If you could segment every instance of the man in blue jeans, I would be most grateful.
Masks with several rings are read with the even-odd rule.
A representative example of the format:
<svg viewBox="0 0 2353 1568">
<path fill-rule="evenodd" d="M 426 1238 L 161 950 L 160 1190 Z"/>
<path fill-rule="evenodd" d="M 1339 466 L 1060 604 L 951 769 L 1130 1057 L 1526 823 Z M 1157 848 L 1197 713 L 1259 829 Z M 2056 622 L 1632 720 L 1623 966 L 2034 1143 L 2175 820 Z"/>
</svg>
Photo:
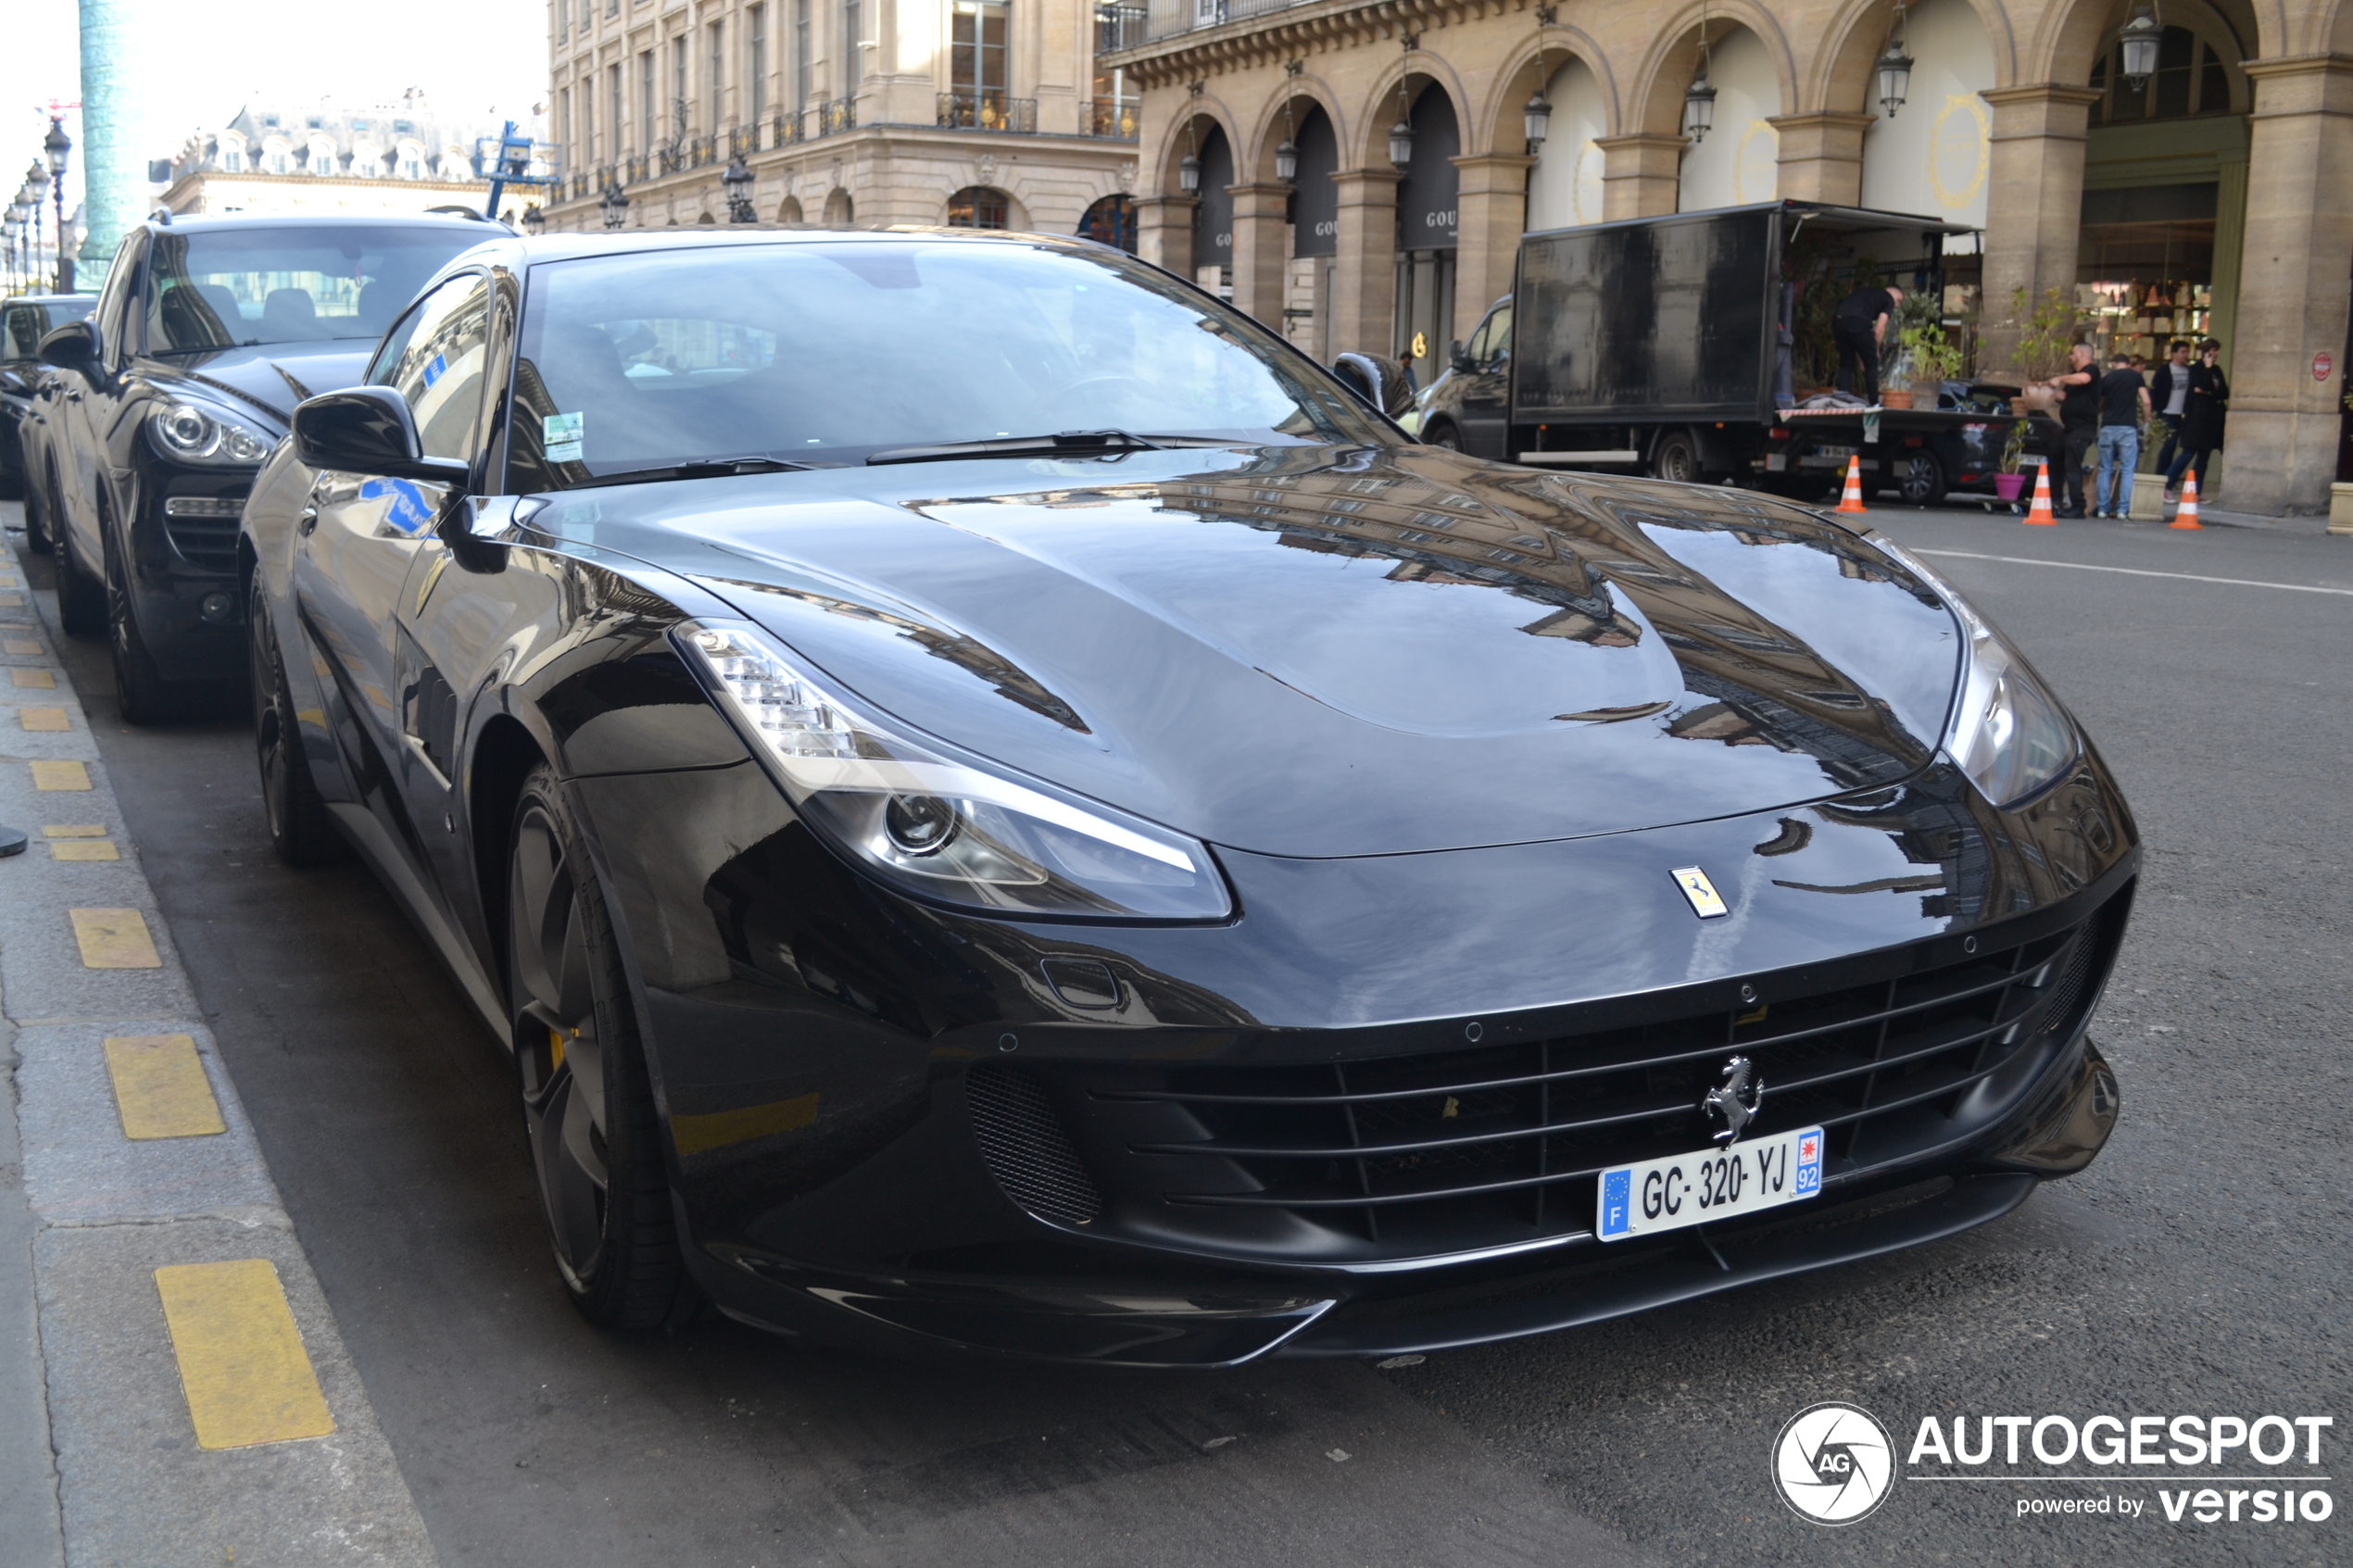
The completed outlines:
<svg viewBox="0 0 2353 1568">
<path fill-rule="evenodd" d="M 2138 462 L 2140 425 L 2151 408 L 2147 385 L 2140 373 L 2132 369 L 2130 354 L 2112 354 L 2109 370 L 2095 383 L 2100 422 L 2098 433 L 2098 470 L 2094 497 L 2095 517 L 2121 519 L 2129 516 L 2133 473 Z"/>
</svg>

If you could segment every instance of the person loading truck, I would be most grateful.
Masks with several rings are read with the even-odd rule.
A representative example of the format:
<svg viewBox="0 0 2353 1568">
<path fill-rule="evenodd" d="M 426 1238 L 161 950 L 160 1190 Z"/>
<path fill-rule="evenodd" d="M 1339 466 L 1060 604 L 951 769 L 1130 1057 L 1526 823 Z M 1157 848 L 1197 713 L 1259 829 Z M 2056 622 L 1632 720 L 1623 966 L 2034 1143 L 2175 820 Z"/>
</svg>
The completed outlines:
<svg viewBox="0 0 2353 1568">
<path fill-rule="evenodd" d="M 1839 366 L 1836 383 L 1838 390 L 1860 394 L 1868 405 L 1879 404 L 1881 347 L 1888 322 L 1904 295 L 1900 288 L 1872 285 L 1856 288 L 1841 301 L 1833 312 L 1832 324 Z M 1850 365 L 1860 366 L 1860 385 L 1850 384 Z"/>
</svg>

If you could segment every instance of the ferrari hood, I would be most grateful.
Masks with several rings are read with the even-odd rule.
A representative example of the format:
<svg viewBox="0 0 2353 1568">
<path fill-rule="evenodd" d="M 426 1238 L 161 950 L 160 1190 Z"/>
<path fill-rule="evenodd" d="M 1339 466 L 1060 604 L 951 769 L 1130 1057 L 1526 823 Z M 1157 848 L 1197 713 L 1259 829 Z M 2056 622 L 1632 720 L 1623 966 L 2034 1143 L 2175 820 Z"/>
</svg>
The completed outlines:
<svg viewBox="0 0 2353 1568">
<path fill-rule="evenodd" d="M 1386 854 L 1562 839 L 1751 812 L 1899 782 L 1929 761 L 1941 734 L 1961 653 L 1955 621 L 1931 590 L 1856 537 L 1797 508 L 1740 492 L 1531 472 L 1427 448 L 1131 453 L 1113 459 L 976 460 L 688 482 L 559 495 L 533 525 L 686 573 L 769 631 L 854 705 L 1222 846 L 1300 858 Z"/>
<path fill-rule="evenodd" d="M 219 399 L 225 394 L 231 406 L 257 409 L 271 416 L 282 429 L 290 421 L 293 406 L 310 395 L 359 383 L 377 344 L 371 339 L 263 345 L 201 355 L 177 356 L 147 360 L 142 371 L 161 386 L 182 382 Z"/>
</svg>

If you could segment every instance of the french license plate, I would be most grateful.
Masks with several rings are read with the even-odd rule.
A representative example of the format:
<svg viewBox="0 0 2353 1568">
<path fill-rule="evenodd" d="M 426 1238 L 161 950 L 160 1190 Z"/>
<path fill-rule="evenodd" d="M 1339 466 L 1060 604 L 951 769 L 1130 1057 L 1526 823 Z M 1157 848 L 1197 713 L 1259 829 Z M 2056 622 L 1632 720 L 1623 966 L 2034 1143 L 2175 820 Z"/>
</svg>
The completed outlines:
<svg viewBox="0 0 2353 1568">
<path fill-rule="evenodd" d="M 1604 1170 L 1600 1179 L 1596 1234 L 1604 1241 L 1627 1239 L 1736 1217 L 1818 1196 L 1821 1189 L 1823 1130 L 1818 1128 Z"/>
<path fill-rule="evenodd" d="M 1859 448 L 1852 445 L 1820 445 L 1815 448 L 1817 455 L 1837 458 L 1843 458 L 1858 455 Z"/>
</svg>

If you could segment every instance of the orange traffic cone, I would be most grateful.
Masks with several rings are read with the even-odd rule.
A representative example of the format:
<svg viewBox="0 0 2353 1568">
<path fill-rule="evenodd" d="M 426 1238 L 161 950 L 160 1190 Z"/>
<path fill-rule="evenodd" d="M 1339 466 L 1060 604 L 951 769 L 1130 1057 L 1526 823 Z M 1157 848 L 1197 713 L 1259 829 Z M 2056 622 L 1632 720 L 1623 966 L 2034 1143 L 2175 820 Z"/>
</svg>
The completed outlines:
<svg viewBox="0 0 2353 1568">
<path fill-rule="evenodd" d="M 1859 457 L 1850 455 L 1849 465 L 1845 477 L 1843 495 L 1834 511 L 1841 513 L 1863 513 L 1866 509 L 1861 492 L 1859 464 Z"/>
<path fill-rule="evenodd" d="M 2040 464 L 2032 504 L 2023 522 L 2030 525 L 2056 526 L 2057 519 L 2053 508 L 2047 459 Z"/>
<path fill-rule="evenodd" d="M 2202 524 L 2198 520 L 2198 495 L 2196 473 L 2194 469 L 2184 473 L 2184 483 L 2178 508 L 2169 526 L 2175 529 L 2202 530 Z"/>
</svg>

